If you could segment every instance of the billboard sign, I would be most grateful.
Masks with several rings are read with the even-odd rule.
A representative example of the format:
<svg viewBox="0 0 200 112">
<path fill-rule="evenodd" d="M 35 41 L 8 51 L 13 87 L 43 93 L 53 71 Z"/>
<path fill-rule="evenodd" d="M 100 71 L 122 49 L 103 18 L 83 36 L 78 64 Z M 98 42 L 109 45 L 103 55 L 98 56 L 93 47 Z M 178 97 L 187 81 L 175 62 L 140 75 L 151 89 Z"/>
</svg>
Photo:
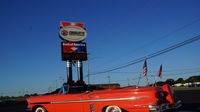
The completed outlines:
<svg viewBox="0 0 200 112">
<path fill-rule="evenodd" d="M 61 38 L 61 39 L 73 42 L 77 42 L 82 41 L 86 38 L 87 34 L 86 30 L 84 29 L 84 25 L 83 23 L 67 22 L 61 22 L 60 24 L 61 30 L 60 28 L 59 34 Z"/>
<path fill-rule="evenodd" d="M 63 61 L 70 60 L 80 60 L 84 61 L 87 60 L 87 56 L 86 43 L 84 42 L 62 42 L 61 45 L 62 55 L 62 59 Z"/>
</svg>

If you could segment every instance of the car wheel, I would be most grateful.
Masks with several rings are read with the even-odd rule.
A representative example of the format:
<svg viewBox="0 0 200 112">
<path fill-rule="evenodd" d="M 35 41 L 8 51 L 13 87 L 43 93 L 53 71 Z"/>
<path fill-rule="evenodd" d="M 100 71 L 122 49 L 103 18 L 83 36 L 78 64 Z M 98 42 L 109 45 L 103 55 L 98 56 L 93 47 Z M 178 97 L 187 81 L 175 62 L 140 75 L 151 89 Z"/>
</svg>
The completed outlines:
<svg viewBox="0 0 200 112">
<path fill-rule="evenodd" d="M 106 112 L 122 112 L 122 110 L 117 106 L 108 106 L 105 111 Z"/>
<path fill-rule="evenodd" d="M 46 110 L 42 107 L 37 107 L 34 112 L 46 112 Z"/>
</svg>

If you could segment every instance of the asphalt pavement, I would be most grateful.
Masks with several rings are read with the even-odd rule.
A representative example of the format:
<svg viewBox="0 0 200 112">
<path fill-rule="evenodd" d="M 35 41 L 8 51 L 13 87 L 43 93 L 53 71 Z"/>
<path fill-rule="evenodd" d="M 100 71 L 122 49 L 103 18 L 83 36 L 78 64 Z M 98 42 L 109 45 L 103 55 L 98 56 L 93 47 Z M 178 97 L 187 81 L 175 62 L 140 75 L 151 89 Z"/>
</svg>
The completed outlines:
<svg viewBox="0 0 200 112">
<path fill-rule="evenodd" d="M 200 87 L 181 87 L 177 88 L 174 88 L 175 92 L 175 94 L 178 100 L 181 100 L 183 104 L 181 108 L 180 108 L 178 112 L 200 112 Z"/>
</svg>

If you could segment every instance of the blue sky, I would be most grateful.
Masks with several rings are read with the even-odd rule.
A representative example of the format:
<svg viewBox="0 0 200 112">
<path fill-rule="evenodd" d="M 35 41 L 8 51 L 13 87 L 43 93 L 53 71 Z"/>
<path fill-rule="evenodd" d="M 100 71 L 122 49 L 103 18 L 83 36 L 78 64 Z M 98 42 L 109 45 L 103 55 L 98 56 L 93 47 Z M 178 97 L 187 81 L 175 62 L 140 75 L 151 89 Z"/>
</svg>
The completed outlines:
<svg viewBox="0 0 200 112">
<path fill-rule="evenodd" d="M 25 0 L 0 0 L 0 49 L 1 53 L 0 58 L 0 95 L 20 95 L 27 93 L 39 92 L 40 93 L 48 91 L 49 88 L 56 88 L 56 81 L 58 86 L 61 84 L 63 77 L 66 81 L 66 63 L 61 61 L 60 44 L 61 40 L 58 36 L 59 28 L 59 22 L 64 21 L 83 22 L 87 30 L 88 34 L 85 41 L 87 44 L 89 56 L 89 61 L 84 63 L 84 76 L 86 82 L 87 66 L 88 62 L 90 66 L 90 73 L 94 73 L 106 70 L 150 54 L 195 36 L 200 35 L 200 0 L 111 0 L 37 0 L 29 1 Z M 168 78 L 172 78 L 176 79 L 180 77 L 186 78 L 192 75 L 199 75 L 200 61 L 200 41 L 198 41 L 157 57 L 147 60 L 149 75 L 156 75 L 153 71 L 157 71 L 160 65 L 163 64 L 163 79 L 156 78 L 156 80 L 165 80 Z M 130 84 L 136 84 L 138 80 L 131 80 L 137 78 L 142 70 L 143 63 L 139 63 L 116 71 L 91 76 L 91 83 L 108 83 L 108 76 L 111 76 L 111 82 L 118 82 L 124 85 L 128 85 L 128 79 Z M 74 66 L 74 78 L 76 81 L 76 69 Z M 146 80 L 141 80 L 141 84 L 146 84 Z M 149 77 L 149 81 L 153 81 L 152 77 Z"/>
</svg>

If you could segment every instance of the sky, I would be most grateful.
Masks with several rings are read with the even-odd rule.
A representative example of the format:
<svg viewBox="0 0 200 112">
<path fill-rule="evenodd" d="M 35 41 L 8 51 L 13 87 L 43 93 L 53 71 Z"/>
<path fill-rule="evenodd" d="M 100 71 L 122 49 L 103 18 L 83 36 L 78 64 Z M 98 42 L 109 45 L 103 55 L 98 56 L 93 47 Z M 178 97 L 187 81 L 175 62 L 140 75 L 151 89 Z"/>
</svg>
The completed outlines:
<svg viewBox="0 0 200 112">
<path fill-rule="evenodd" d="M 200 0 L 110 0 L 24 0 L 0 0 L 0 53 L 0 95 L 6 96 L 7 95 L 14 96 L 35 93 L 44 93 L 52 90 L 61 85 L 66 79 L 66 62 L 61 60 L 61 47 L 60 49 L 61 40 L 58 35 L 60 21 L 79 22 L 84 23 L 87 31 L 87 36 L 85 40 L 87 44 L 88 57 L 88 61 L 83 62 L 84 80 L 88 83 L 86 75 L 88 74 L 87 68 L 89 65 L 90 83 L 94 84 L 101 83 L 108 83 L 110 78 L 110 83 L 120 83 L 123 87 L 129 84 L 133 85 L 137 84 L 138 80 L 136 80 L 142 73 L 143 62 L 138 63 L 118 70 L 101 74 L 96 73 L 111 69 L 114 67 L 119 66 L 166 48 L 193 37 L 200 35 Z M 191 76 L 200 74 L 200 41 L 197 41 L 169 52 L 147 60 L 149 82 L 160 81 L 164 81 L 169 78 L 176 80 L 177 78 L 181 77 L 185 79 Z M 157 75 L 158 68 L 162 64 L 163 68 L 163 75 L 161 80 Z M 73 66 L 73 74 L 74 80 L 77 80 L 76 66 Z M 141 86 L 148 83 L 144 77 L 140 82 Z"/>
</svg>

